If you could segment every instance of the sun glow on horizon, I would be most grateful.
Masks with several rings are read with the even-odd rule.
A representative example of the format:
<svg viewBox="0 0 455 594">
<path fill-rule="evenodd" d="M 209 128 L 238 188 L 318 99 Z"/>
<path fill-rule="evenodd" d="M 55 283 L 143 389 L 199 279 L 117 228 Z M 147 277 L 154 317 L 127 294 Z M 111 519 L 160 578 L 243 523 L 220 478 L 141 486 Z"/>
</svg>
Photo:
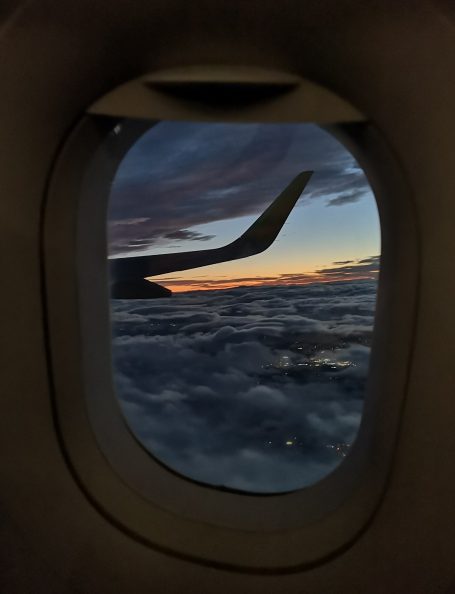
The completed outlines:
<svg viewBox="0 0 455 594">
<path fill-rule="evenodd" d="M 161 284 L 175 293 L 210 290 L 219 290 L 242 287 L 293 286 L 303 286 L 315 283 L 322 283 L 344 281 L 377 280 L 379 275 L 379 256 L 372 256 L 364 259 L 340 262 L 310 271 L 298 273 L 290 272 L 267 276 L 256 275 L 248 276 L 229 276 L 215 272 L 223 265 L 216 265 L 205 267 L 213 269 L 211 274 L 191 274 L 191 270 L 179 275 L 172 276 L 166 275 L 158 277 L 148 277 L 147 280 Z M 204 268 L 199 268 L 196 272 L 202 272 Z"/>
</svg>

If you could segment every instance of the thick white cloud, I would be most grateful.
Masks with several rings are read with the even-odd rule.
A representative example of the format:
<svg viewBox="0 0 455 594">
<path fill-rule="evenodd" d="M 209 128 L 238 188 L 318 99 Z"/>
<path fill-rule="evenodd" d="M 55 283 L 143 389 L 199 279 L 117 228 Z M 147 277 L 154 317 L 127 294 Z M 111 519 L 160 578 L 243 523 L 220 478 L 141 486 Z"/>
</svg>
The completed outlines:
<svg viewBox="0 0 455 594">
<path fill-rule="evenodd" d="M 170 467 L 194 479 L 212 484 L 259 492 L 281 492 L 311 484 L 329 473 L 342 459 L 330 445 L 353 442 L 360 422 L 365 391 L 377 285 L 372 280 L 304 286 L 247 288 L 179 294 L 169 299 L 112 302 L 113 344 L 116 389 L 129 425 L 147 449 Z"/>
</svg>

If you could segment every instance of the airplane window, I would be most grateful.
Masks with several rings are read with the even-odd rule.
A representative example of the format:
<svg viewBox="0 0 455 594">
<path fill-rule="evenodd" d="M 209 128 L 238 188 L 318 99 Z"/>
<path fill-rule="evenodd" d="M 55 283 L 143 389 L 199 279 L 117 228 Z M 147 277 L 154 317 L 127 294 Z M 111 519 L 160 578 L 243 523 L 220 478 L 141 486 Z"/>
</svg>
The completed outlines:
<svg viewBox="0 0 455 594">
<path fill-rule="evenodd" d="M 330 133 L 313 124 L 236 124 L 162 121 L 154 123 L 132 146 L 120 163 L 111 188 L 108 216 L 108 243 L 111 299 L 112 350 L 115 388 L 127 426 L 144 448 L 165 466 L 187 478 L 212 486 L 250 493 L 282 493 L 314 484 L 334 470 L 350 452 L 360 425 L 366 390 L 380 260 L 380 226 L 375 199 L 364 173 L 351 154 Z M 119 123 L 111 134 L 122 135 L 127 124 Z"/>
</svg>

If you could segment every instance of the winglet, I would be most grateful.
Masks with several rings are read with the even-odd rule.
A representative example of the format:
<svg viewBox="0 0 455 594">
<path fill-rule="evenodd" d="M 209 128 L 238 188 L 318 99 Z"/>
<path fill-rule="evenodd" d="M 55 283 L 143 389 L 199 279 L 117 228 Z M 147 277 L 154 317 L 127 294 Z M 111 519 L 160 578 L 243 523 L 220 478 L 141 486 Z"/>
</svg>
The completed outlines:
<svg viewBox="0 0 455 594">
<path fill-rule="evenodd" d="M 229 246 L 237 246 L 240 250 L 245 252 L 245 256 L 237 256 L 240 257 L 245 257 L 263 252 L 274 242 L 312 175 L 313 171 L 305 171 L 296 176 L 293 180 L 253 224 L 247 230 L 244 234 Z"/>
</svg>

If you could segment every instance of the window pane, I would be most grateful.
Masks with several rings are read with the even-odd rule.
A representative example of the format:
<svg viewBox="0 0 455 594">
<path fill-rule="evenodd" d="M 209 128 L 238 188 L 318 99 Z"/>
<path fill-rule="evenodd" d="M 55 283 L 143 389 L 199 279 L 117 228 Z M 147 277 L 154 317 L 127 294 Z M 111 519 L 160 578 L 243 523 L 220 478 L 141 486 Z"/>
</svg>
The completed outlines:
<svg viewBox="0 0 455 594">
<path fill-rule="evenodd" d="M 312 124 L 246 124 L 159 122 L 139 138 L 120 163 L 112 186 L 108 219 L 112 296 L 111 305 L 113 362 L 116 391 L 130 430 L 150 453 L 174 471 L 203 483 L 249 492 L 280 493 L 311 485 L 330 473 L 345 457 L 355 439 L 361 419 L 369 361 L 379 267 L 380 231 L 376 202 L 364 174 L 350 153 L 328 133 Z M 270 205 L 304 171 L 313 172 L 297 190 L 296 201 L 282 221 Z M 268 248 L 260 239 L 273 237 Z M 123 134 L 122 125 L 112 133 Z"/>
</svg>

